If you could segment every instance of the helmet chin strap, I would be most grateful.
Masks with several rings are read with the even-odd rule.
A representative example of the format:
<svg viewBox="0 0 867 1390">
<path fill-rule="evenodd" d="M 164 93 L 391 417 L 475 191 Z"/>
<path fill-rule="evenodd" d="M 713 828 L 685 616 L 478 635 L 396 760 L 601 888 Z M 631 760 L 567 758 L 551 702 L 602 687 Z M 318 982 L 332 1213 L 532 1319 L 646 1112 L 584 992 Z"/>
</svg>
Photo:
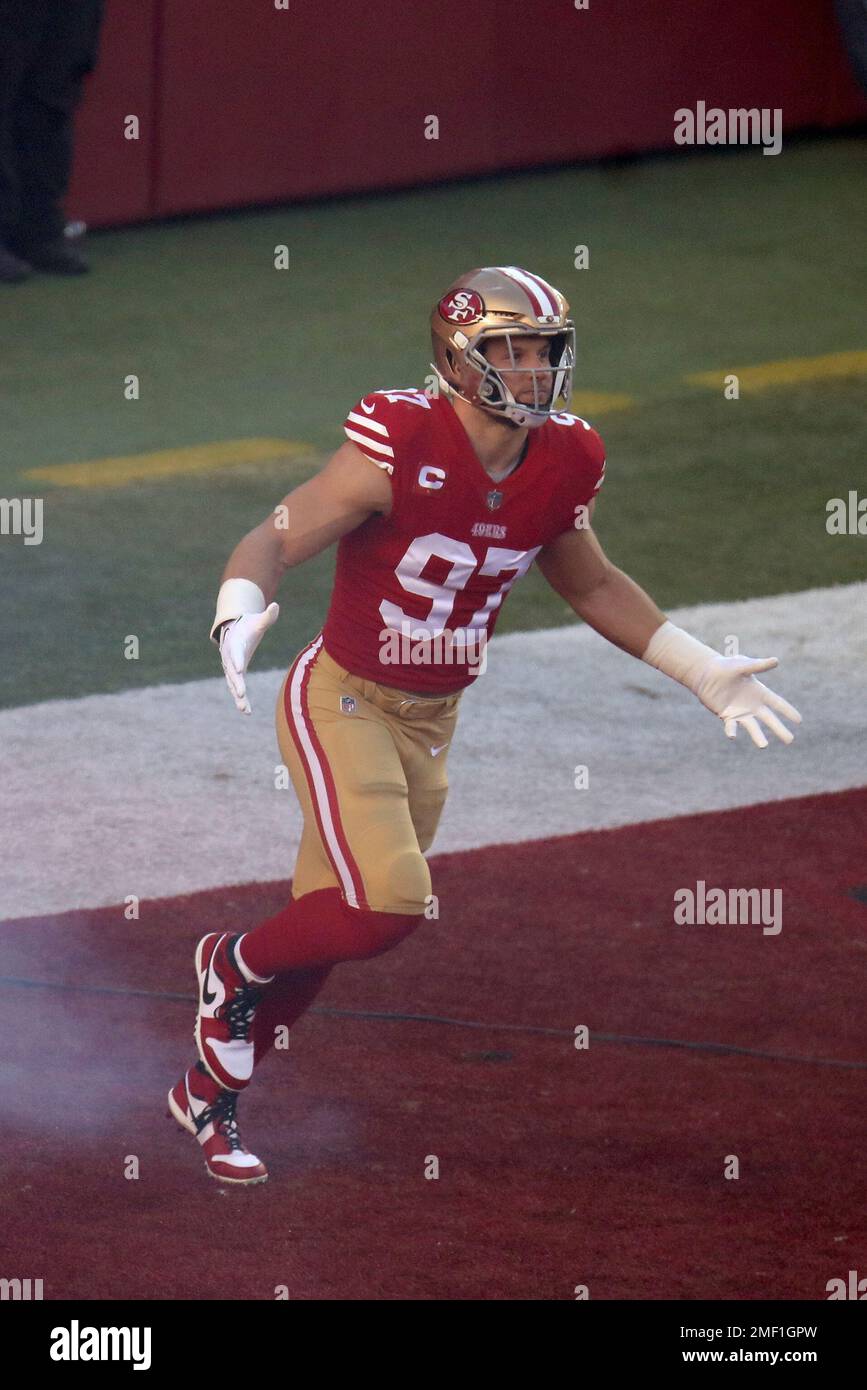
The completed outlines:
<svg viewBox="0 0 867 1390">
<path fill-rule="evenodd" d="M 490 416 L 513 428 L 535 428 L 541 426 L 549 417 L 549 410 L 543 415 L 538 415 L 529 408 L 516 401 L 512 404 L 508 404 L 502 409 L 487 405 L 480 400 L 472 400 L 444 377 L 435 364 L 431 363 L 432 368 L 444 392 L 447 397 L 456 396 L 472 407 L 483 410 Z M 516 420 L 511 411 L 530 418 Z"/>
<path fill-rule="evenodd" d="M 457 397 L 474 408 L 485 409 L 478 401 L 472 400 L 461 391 L 455 384 L 448 381 L 435 365 L 431 363 L 432 368 L 439 381 L 443 394 L 448 398 Z M 487 411 L 486 413 L 497 415 L 501 419 L 507 418 L 497 412 Z"/>
</svg>

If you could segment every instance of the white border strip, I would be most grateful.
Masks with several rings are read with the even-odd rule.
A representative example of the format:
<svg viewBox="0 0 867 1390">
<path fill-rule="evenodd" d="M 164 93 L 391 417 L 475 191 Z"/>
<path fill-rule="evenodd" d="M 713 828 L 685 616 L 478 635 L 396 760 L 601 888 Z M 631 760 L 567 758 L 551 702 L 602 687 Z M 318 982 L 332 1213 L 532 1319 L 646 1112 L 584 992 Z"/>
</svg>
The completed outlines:
<svg viewBox="0 0 867 1390">
<path fill-rule="evenodd" d="M 302 684 L 307 668 L 318 652 L 322 644 L 321 635 L 299 658 L 290 686 L 291 707 L 294 725 L 306 757 L 315 792 L 318 809 L 332 862 L 341 880 L 346 901 L 352 907 L 359 907 L 350 871 L 336 835 L 329 798 L 322 767 L 309 733 L 302 705 Z"/>
</svg>

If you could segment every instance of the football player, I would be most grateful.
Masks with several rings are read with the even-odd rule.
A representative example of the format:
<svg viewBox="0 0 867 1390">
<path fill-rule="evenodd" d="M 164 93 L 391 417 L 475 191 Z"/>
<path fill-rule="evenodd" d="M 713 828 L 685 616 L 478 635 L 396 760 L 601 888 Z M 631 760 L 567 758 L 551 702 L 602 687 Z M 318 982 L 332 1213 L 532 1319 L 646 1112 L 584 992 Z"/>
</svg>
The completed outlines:
<svg viewBox="0 0 867 1390">
<path fill-rule="evenodd" d="M 800 714 L 756 678 L 777 660 L 722 656 L 670 622 L 641 588 L 606 558 L 590 522 L 606 466 L 602 440 L 586 421 L 568 412 L 575 352 L 575 329 L 564 296 L 539 276 L 515 267 L 489 267 L 461 276 L 435 305 L 431 319 L 435 371 L 427 389 L 378 390 L 361 399 L 345 418 L 346 441 L 317 475 L 288 494 L 272 514 L 238 543 L 224 572 L 213 628 L 231 694 L 241 714 L 252 712 L 244 679 L 251 657 L 279 612 L 274 597 L 284 575 L 337 541 L 336 577 L 325 625 L 292 662 L 277 701 L 277 738 L 305 817 L 290 901 L 284 910 L 242 934 L 210 933 L 196 950 L 199 1003 L 195 1032 L 199 1058 L 169 1095 L 170 1112 L 202 1145 L 210 1174 L 235 1184 L 264 1182 L 267 1169 L 239 1138 L 235 1103 L 282 1026 L 291 1026 L 315 998 L 335 963 L 370 958 L 394 947 L 422 922 L 432 883 L 424 853 L 433 841 L 447 792 L 447 761 L 463 691 L 483 669 L 486 645 L 510 588 L 534 564 L 578 616 L 609 641 L 689 687 L 733 739 L 740 725 L 758 747 L 768 746 L 763 727 L 788 744 Z"/>
</svg>

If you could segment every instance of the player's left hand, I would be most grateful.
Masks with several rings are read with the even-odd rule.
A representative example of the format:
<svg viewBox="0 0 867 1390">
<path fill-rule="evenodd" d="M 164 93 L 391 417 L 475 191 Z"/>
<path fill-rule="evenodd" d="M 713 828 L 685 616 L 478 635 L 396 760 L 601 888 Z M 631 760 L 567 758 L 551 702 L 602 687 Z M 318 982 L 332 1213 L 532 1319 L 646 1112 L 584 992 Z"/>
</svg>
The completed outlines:
<svg viewBox="0 0 867 1390">
<path fill-rule="evenodd" d="M 744 726 L 757 748 L 768 747 L 768 740 L 761 727 L 762 723 L 785 744 L 792 743 L 794 736 L 777 715 L 782 715 L 795 725 L 801 723 L 801 715 L 792 705 L 756 679 L 756 673 L 768 671 L 779 665 L 776 658 L 754 659 L 745 656 L 729 657 L 716 653 L 701 672 L 693 688 L 701 702 L 722 720 L 726 736 L 735 739 L 739 725 Z"/>
</svg>

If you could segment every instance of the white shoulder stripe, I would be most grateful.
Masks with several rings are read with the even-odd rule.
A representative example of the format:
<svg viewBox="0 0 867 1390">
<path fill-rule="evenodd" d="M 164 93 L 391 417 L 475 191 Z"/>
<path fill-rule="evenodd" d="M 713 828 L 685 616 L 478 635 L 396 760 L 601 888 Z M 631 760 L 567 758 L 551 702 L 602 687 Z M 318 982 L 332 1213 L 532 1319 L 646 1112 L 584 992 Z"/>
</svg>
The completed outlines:
<svg viewBox="0 0 867 1390">
<path fill-rule="evenodd" d="M 354 412 L 350 412 L 347 418 L 355 424 L 388 437 L 388 431 L 385 425 L 373 419 L 366 415 L 359 415 Z"/>
<path fill-rule="evenodd" d="M 368 451 L 371 446 L 369 441 L 347 429 L 346 432 L 347 436 L 359 445 L 360 451 L 372 462 L 389 473 L 393 473 L 393 465 L 389 462 L 383 459 L 378 458 Z"/>
<path fill-rule="evenodd" d="M 394 458 L 394 451 L 391 446 L 372 439 L 345 426 L 345 432 L 348 437 L 356 442 L 363 445 L 367 448 L 383 454 L 390 458 Z"/>
</svg>

